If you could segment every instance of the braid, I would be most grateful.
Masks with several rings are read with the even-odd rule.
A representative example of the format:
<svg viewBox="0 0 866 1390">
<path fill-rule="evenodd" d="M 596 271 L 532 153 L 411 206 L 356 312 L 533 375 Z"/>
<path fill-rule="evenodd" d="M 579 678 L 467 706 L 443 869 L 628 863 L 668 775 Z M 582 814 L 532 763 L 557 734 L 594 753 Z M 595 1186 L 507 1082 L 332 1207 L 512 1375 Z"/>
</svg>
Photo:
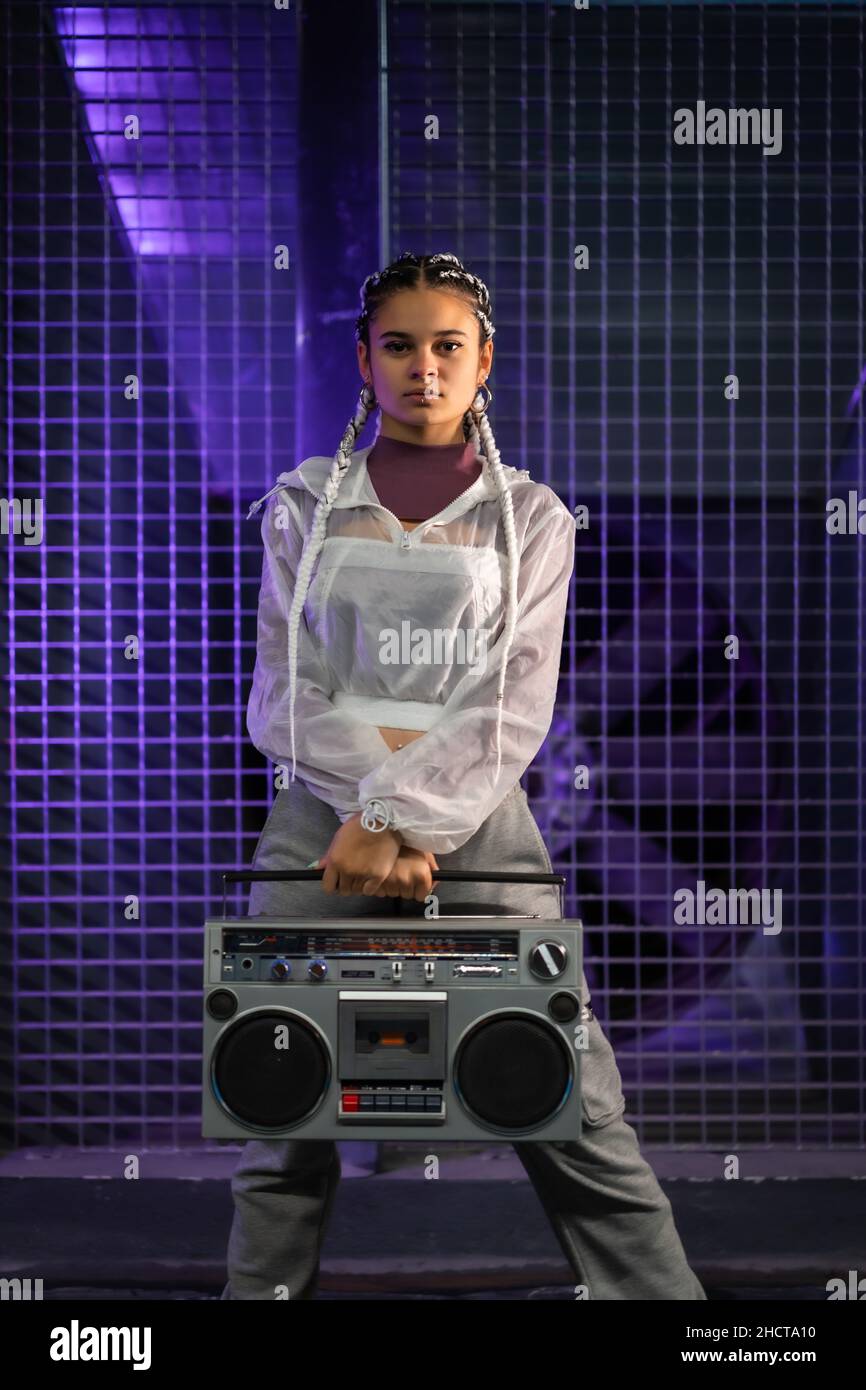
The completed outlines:
<svg viewBox="0 0 866 1390">
<path fill-rule="evenodd" d="M 489 291 L 482 280 L 468 271 L 453 253 L 440 253 L 419 257 L 410 252 L 404 252 L 383 270 L 366 277 L 361 292 L 362 309 L 355 322 L 355 337 L 369 345 L 369 323 L 384 302 L 399 291 L 424 285 L 434 289 L 440 287 L 465 297 L 470 301 L 481 330 L 481 344 L 491 339 L 495 333 Z"/>
<path fill-rule="evenodd" d="M 292 760 L 291 782 L 295 780 L 295 764 L 294 710 L 297 672 L 297 639 L 301 616 L 315 562 L 325 538 L 328 517 L 350 462 L 350 458 L 375 400 L 372 389 L 365 385 L 361 391 L 355 413 L 348 424 L 334 457 L 331 470 L 323 488 L 323 496 L 316 503 L 309 537 L 305 543 L 297 575 L 288 621 L 288 658 L 290 677 L 290 721 Z"/>
<path fill-rule="evenodd" d="M 406 251 L 382 271 L 366 277 L 361 290 L 362 309 L 355 322 L 355 337 L 369 345 L 369 324 L 377 309 L 394 294 L 425 284 L 434 289 L 439 286 L 468 299 L 478 321 L 482 345 L 495 334 L 489 291 L 481 279 L 467 271 L 458 258 L 449 252 L 419 257 Z M 297 668 L 297 634 L 314 564 L 325 538 L 329 516 L 358 439 L 376 399 L 371 387 L 363 386 L 355 413 L 348 425 L 335 454 L 331 471 L 315 508 L 310 533 L 303 550 L 288 620 L 288 656 L 290 675 L 290 719 L 292 760 L 291 781 L 295 780 L 294 710 Z M 497 761 L 494 781 L 498 778 L 501 765 L 501 725 L 507 662 L 516 624 L 518 556 L 512 501 L 490 422 L 483 407 L 477 405 L 480 393 L 463 417 L 463 435 L 488 462 L 497 491 L 507 552 L 505 652 L 498 684 L 496 736 Z"/>
<path fill-rule="evenodd" d="M 506 620 L 504 634 L 505 647 L 496 698 L 497 704 L 496 742 L 497 760 L 494 781 L 498 778 L 501 765 L 501 726 L 507 663 L 515 629 L 518 601 L 517 592 L 518 550 L 511 494 L 507 484 L 490 422 L 485 411 L 478 410 L 476 423 L 473 411 L 467 412 L 471 420 L 471 438 L 478 448 L 478 436 L 483 446 L 483 452 L 489 463 L 498 494 L 501 518 L 506 540 L 507 563 L 506 580 Z"/>
</svg>

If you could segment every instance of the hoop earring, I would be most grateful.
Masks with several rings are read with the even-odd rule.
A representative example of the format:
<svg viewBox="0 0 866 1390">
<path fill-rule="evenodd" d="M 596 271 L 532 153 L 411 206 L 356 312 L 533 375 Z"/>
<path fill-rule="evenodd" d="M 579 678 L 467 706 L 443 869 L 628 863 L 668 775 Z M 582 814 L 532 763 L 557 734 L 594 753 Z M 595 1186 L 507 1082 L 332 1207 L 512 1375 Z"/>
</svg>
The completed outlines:
<svg viewBox="0 0 866 1390">
<path fill-rule="evenodd" d="M 365 406 L 368 410 L 373 408 L 377 403 L 375 393 L 369 382 L 366 382 L 362 389 L 361 398 Z"/>
<path fill-rule="evenodd" d="M 486 414 L 493 398 L 493 392 L 485 382 L 479 383 L 476 391 L 476 395 L 473 401 L 473 412 L 478 415 Z M 483 408 L 475 408 L 474 403 L 478 395 L 482 390 L 486 390 L 488 394 L 486 401 Z"/>
</svg>

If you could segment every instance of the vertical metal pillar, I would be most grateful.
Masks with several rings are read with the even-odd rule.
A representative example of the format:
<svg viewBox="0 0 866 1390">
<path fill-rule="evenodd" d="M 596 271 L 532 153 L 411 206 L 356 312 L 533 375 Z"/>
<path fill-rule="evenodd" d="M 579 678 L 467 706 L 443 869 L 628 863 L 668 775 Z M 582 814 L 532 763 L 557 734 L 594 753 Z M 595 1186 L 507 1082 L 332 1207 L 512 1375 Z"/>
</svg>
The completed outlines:
<svg viewBox="0 0 866 1390">
<path fill-rule="evenodd" d="M 386 14 L 379 0 L 355 0 L 352 5 L 332 6 L 317 0 L 298 0 L 297 250 L 295 259 L 297 396 L 296 457 L 334 453 L 363 385 L 357 367 L 353 325 L 360 308 L 359 293 L 364 277 L 381 267 L 380 182 L 381 125 L 380 116 L 382 39 L 379 31 Z"/>
<path fill-rule="evenodd" d="M 333 454 L 354 408 L 363 382 L 358 372 L 353 324 L 360 309 L 359 291 L 366 276 L 381 267 L 381 149 L 385 128 L 380 105 L 385 77 L 380 23 L 385 24 L 385 7 L 380 0 L 354 0 L 352 5 L 333 6 L 317 0 L 298 0 L 298 32 L 296 310 L 296 461 L 313 454 Z M 374 1141 L 340 1141 L 341 1166 L 376 1171 L 380 1146 Z"/>
</svg>

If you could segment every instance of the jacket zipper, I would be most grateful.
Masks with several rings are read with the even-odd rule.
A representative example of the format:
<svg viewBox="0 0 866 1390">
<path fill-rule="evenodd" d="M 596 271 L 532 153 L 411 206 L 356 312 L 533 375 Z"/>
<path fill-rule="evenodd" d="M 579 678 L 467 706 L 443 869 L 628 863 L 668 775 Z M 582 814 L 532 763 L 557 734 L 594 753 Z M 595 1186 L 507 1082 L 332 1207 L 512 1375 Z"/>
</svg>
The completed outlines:
<svg viewBox="0 0 866 1390">
<path fill-rule="evenodd" d="M 280 474 L 276 484 L 261 498 L 251 504 L 246 519 L 248 520 L 259 511 L 262 506 L 271 496 L 282 487 L 289 474 Z M 411 548 L 411 534 L 401 526 L 400 519 L 389 509 L 378 503 L 366 503 L 381 510 L 394 519 L 400 529 L 400 548 Z M 435 522 L 438 517 L 458 500 L 466 495 L 477 483 L 478 478 L 454 499 L 431 518 L 421 523 L 415 529 L 416 533 L 423 526 L 427 526 Z"/>
<path fill-rule="evenodd" d="M 396 521 L 401 533 L 400 548 L 411 548 L 411 534 L 416 534 L 420 531 L 422 526 L 426 527 L 435 522 L 438 517 L 458 500 L 463 497 L 474 487 L 478 480 L 478 478 L 460 494 L 431 518 L 429 518 L 414 528 L 414 533 L 409 532 L 403 528 L 399 518 L 389 509 L 378 503 L 369 503 L 365 504 L 381 510 Z"/>
</svg>

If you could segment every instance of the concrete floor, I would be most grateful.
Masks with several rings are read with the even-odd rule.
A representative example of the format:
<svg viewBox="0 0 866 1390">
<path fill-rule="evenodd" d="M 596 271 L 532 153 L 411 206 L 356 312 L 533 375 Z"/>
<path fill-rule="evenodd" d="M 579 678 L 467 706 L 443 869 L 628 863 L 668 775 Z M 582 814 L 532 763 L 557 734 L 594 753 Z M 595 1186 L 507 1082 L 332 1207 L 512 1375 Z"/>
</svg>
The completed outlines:
<svg viewBox="0 0 866 1390">
<path fill-rule="evenodd" d="M 41 1278 L 46 1299 L 216 1299 L 225 1281 L 225 1249 L 233 1209 L 228 1181 L 240 1151 L 236 1147 L 142 1152 L 131 1148 L 139 1157 L 141 1178 L 133 1183 L 122 1178 L 124 1151 L 20 1150 L 0 1157 L 0 1206 L 3 1232 L 2 1275 Z M 423 1180 L 424 1145 L 387 1143 L 380 1150 L 381 1171 L 361 1176 L 341 1150 L 343 1173 L 323 1253 L 319 1297 L 337 1299 L 573 1299 L 573 1276 L 511 1145 L 469 1146 L 441 1159 L 439 1182 Z M 779 1151 L 741 1154 L 741 1178 L 735 1183 L 719 1178 L 723 1156 L 647 1149 L 643 1149 L 669 1197 L 689 1260 L 712 1300 L 826 1300 L 826 1281 L 855 1269 L 866 1273 L 866 1154 L 861 1152 Z"/>
</svg>

